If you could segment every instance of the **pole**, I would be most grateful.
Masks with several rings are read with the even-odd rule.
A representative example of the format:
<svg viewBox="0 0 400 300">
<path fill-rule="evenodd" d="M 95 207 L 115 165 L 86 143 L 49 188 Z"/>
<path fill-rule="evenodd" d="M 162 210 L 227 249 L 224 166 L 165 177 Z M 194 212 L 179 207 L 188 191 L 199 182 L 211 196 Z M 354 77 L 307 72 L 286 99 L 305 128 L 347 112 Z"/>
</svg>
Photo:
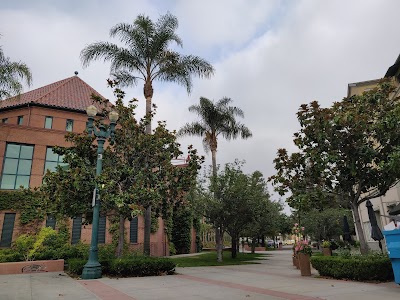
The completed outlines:
<svg viewBox="0 0 400 300">
<path fill-rule="evenodd" d="M 98 260 L 98 230 L 99 224 L 100 202 L 100 198 L 98 188 L 96 185 L 95 189 L 96 193 L 95 198 L 95 204 L 93 208 L 93 214 L 92 231 L 91 244 L 89 254 L 89 260 L 85 265 L 81 277 L 83 279 L 96 279 L 102 277 L 101 270 L 101 265 Z M 96 176 L 101 175 L 102 169 L 102 158 L 104 150 L 104 145 L 107 134 L 103 126 L 100 126 L 100 131 L 97 137 L 98 144 L 97 153 Z"/>
</svg>

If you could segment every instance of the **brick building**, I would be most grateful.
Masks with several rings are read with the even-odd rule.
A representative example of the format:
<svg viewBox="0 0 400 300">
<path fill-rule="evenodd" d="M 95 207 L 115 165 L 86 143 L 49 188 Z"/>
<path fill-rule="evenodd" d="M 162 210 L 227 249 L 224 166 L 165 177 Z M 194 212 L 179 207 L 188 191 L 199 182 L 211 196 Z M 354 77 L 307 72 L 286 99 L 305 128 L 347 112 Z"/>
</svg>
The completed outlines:
<svg viewBox="0 0 400 300">
<path fill-rule="evenodd" d="M 54 171 L 57 165 L 63 164 L 62 158 L 52 151 L 52 146 L 69 146 L 64 137 L 67 132 L 84 132 L 87 123 L 86 107 L 92 104 L 91 94 L 102 96 L 77 76 L 73 76 L 0 102 L 0 190 L 15 190 L 21 186 L 31 188 L 40 186 L 43 176 L 47 169 Z M 0 247 L 9 247 L 19 234 L 22 228 L 19 224 L 19 213 L 14 211 L 0 211 Z M 140 216 L 130 221 L 126 221 L 126 239 L 133 248 L 142 248 L 144 237 L 144 218 Z M 78 216 L 70 220 L 71 243 L 84 242 L 89 243 L 91 236 L 91 225 L 82 225 L 82 217 Z M 159 230 L 151 236 L 151 255 L 162 256 L 169 254 L 167 238 L 165 233 L 163 220 L 159 218 Z M 110 243 L 112 238 L 107 229 L 109 222 L 106 216 L 101 216 L 99 227 L 99 243 Z M 56 226 L 56 221 L 50 217 L 42 223 L 47 226 Z"/>
</svg>

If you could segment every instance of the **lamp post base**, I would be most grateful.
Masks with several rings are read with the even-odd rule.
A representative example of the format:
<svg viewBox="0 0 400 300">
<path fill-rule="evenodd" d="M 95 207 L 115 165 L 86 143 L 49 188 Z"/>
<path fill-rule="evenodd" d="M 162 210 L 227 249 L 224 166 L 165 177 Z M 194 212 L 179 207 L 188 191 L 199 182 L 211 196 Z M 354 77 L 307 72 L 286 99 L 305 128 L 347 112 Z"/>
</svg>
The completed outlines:
<svg viewBox="0 0 400 300">
<path fill-rule="evenodd" d="M 84 267 L 81 277 L 83 279 L 97 279 L 102 277 L 102 275 L 101 264 L 97 262 L 93 263 L 88 262 Z"/>
</svg>

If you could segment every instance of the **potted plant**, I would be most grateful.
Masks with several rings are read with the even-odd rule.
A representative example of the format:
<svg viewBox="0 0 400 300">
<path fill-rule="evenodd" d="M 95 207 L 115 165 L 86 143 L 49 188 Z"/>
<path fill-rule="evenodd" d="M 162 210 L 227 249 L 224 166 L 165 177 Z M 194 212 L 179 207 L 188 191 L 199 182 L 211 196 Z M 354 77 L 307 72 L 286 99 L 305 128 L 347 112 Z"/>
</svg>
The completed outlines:
<svg viewBox="0 0 400 300">
<path fill-rule="evenodd" d="M 328 241 L 323 241 L 322 244 L 322 252 L 324 256 L 332 256 L 331 243 Z"/>
<path fill-rule="evenodd" d="M 299 259 L 299 264 L 302 277 L 303 276 L 311 276 L 311 272 L 310 257 L 312 254 L 312 248 L 309 244 L 307 240 L 302 240 L 304 241 L 298 241 L 296 245 L 295 250 L 297 254 Z"/>
</svg>

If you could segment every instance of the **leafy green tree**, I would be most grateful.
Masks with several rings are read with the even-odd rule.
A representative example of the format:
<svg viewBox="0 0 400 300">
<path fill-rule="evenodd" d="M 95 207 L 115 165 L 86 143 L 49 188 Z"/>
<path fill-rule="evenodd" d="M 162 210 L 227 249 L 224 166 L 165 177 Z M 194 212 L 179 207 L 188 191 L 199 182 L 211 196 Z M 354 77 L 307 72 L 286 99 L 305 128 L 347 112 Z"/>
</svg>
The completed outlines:
<svg viewBox="0 0 400 300">
<path fill-rule="evenodd" d="M 118 255 L 122 251 L 125 219 L 134 217 L 142 208 L 150 205 L 155 208 L 155 216 L 161 216 L 165 217 L 177 202 L 182 202 L 185 194 L 195 182 L 202 158 L 198 157 L 195 149 L 189 147 L 188 154 L 190 158 L 185 167 L 178 167 L 173 165 L 171 160 L 182 154 L 177 143 L 175 134 L 167 129 L 165 122 L 159 122 L 152 135 L 145 134 L 146 119 L 137 121 L 134 114 L 135 106 L 135 101 L 131 101 L 127 107 L 123 103 L 123 91 L 116 89 L 117 101 L 113 109 L 119 113 L 120 117 L 115 133 L 115 142 L 107 147 L 104 152 L 103 170 L 100 176 L 95 176 L 96 146 L 92 144 L 94 138 L 81 134 L 69 134 L 68 137 L 73 144 L 72 147 L 55 149 L 57 153 L 64 155 L 64 162 L 68 163 L 69 168 L 58 168 L 57 172 L 46 174 L 43 188 L 54 207 L 54 212 L 62 215 L 73 216 L 91 211 L 91 195 L 96 182 L 100 188 L 100 193 L 102 201 L 102 211 L 108 212 L 113 211 L 118 215 L 120 220 L 119 226 Z"/>
<path fill-rule="evenodd" d="M 334 239 L 338 238 L 340 235 L 344 235 L 343 218 L 345 215 L 349 221 L 348 221 L 350 228 L 350 232 L 354 231 L 354 224 L 351 211 L 347 209 L 341 208 L 328 208 L 321 211 L 315 209 L 304 213 L 302 213 L 301 220 L 302 220 L 301 225 L 305 227 L 306 231 L 305 233 L 315 240 L 318 241 Z"/>
<path fill-rule="evenodd" d="M 26 64 L 21 62 L 15 62 L 11 61 L 9 57 L 6 57 L 4 53 L 2 48 L 0 46 L 0 100 L 2 100 L 14 96 L 18 95 L 23 91 L 23 86 L 21 82 L 25 81 L 25 83 L 30 87 L 32 80 L 32 75 L 30 70 Z"/>
<path fill-rule="evenodd" d="M 342 199 L 349 205 L 353 213 L 362 253 L 366 253 L 368 249 L 361 223 L 358 207 L 367 200 L 384 195 L 400 178 L 400 132 L 398 126 L 400 122 L 400 105 L 398 97 L 393 97 L 395 89 L 393 85 L 388 82 L 382 82 L 374 89 L 359 95 L 352 96 L 334 104 L 329 108 L 323 108 L 315 101 L 301 106 L 297 115 L 301 128 L 295 135 L 294 143 L 300 151 L 289 155 L 286 149 L 279 149 L 277 157 L 274 161 L 277 173 L 270 178 L 278 192 L 282 195 L 291 192 L 288 202 L 294 208 L 308 209 L 314 205 L 321 206 L 323 201 Z"/>
<path fill-rule="evenodd" d="M 110 71 L 114 78 L 120 82 L 121 86 L 127 86 L 136 85 L 141 79 L 144 83 L 144 96 L 146 100 L 146 113 L 147 117 L 146 133 L 151 134 L 151 116 L 153 93 L 153 81 L 174 82 L 184 86 L 189 93 L 192 88 L 192 75 L 208 78 L 215 72 L 212 65 L 198 56 L 181 54 L 169 47 L 174 43 L 182 47 L 182 40 L 176 33 L 178 26 L 178 21 L 176 17 L 167 13 L 154 22 L 146 15 L 138 15 L 132 24 L 121 23 L 114 26 L 110 31 L 110 36 L 118 38 L 126 47 L 107 42 L 97 42 L 89 45 L 81 51 L 81 57 L 84 67 L 94 60 L 103 59 L 111 62 Z M 144 252 L 149 255 L 150 247 L 150 223 L 151 207 L 147 207 L 145 222 L 145 243 Z"/>
<path fill-rule="evenodd" d="M 248 223 L 242 233 L 242 236 L 251 237 L 252 242 L 251 247 L 253 254 L 255 250 L 256 244 L 260 239 L 262 241 L 262 245 L 264 245 L 264 241 L 266 236 L 272 237 L 275 241 L 275 237 L 280 233 L 285 233 L 287 229 L 284 225 L 285 225 L 284 220 L 286 220 L 285 216 L 282 212 L 282 205 L 278 202 L 273 202 L 269 200 L 270 197 L 265 186 L 264 197 L 269 201 L 258 202 L 254 207 L 256 215 L 252 222 Z"/>
<path fill-rule="evenodd" d="M 217 169 L 216 156 L 218 136 L 221 135 L 228 140 L 235 139 L 239 136 L 245 140 L 253 135 L 247 127 L 236 120 L 236 117 L 245 117 L 243 112 L 239 107 L 228 106 L 233 101 L 229 98 L 222 98 L 216 103 L 204 97 L 201 97 L 199 105 L 193 105 L 189 107 L 189 111 L 197 114 L 200 118 L 200 120 L 195 122 L 185 124 L 178 132 L 178 136 L 188 135 L 195 136 L 199 136 L 203 138 L 203 144 L 206 151 L 210 150 L 212 157 L 212 176 L 217 177 Z M 221 227 L 215 227 L 218 259 L 222 258 L 222 242 L 223 232 Z"/>
<path fill-rule="evenodd" d="M 242 232 L 248 225 L 256 222 L 256 219 L 260 217 L 260 207 L 268 206 L 269 196 L 266 192 L 265 183 L 261 173 L 257 171 L 251 174 L 244 174 L 241 169 L 243 162 L 235 161 L 234 163 L 226 164 L 224 170 L 211 180 L 207 186 L 203 185 L 197 200 L 197 204 L 202 203 L 202 211 L 207 221 L 220 231 L 222 235 L 225 231 L 231 236 L 232 242 L 232 256 L 234 259 L 237 255 L 238 242 Z M 217 253 L 217 260 L 222 262 L 222 251 Z"/>
</svg>

